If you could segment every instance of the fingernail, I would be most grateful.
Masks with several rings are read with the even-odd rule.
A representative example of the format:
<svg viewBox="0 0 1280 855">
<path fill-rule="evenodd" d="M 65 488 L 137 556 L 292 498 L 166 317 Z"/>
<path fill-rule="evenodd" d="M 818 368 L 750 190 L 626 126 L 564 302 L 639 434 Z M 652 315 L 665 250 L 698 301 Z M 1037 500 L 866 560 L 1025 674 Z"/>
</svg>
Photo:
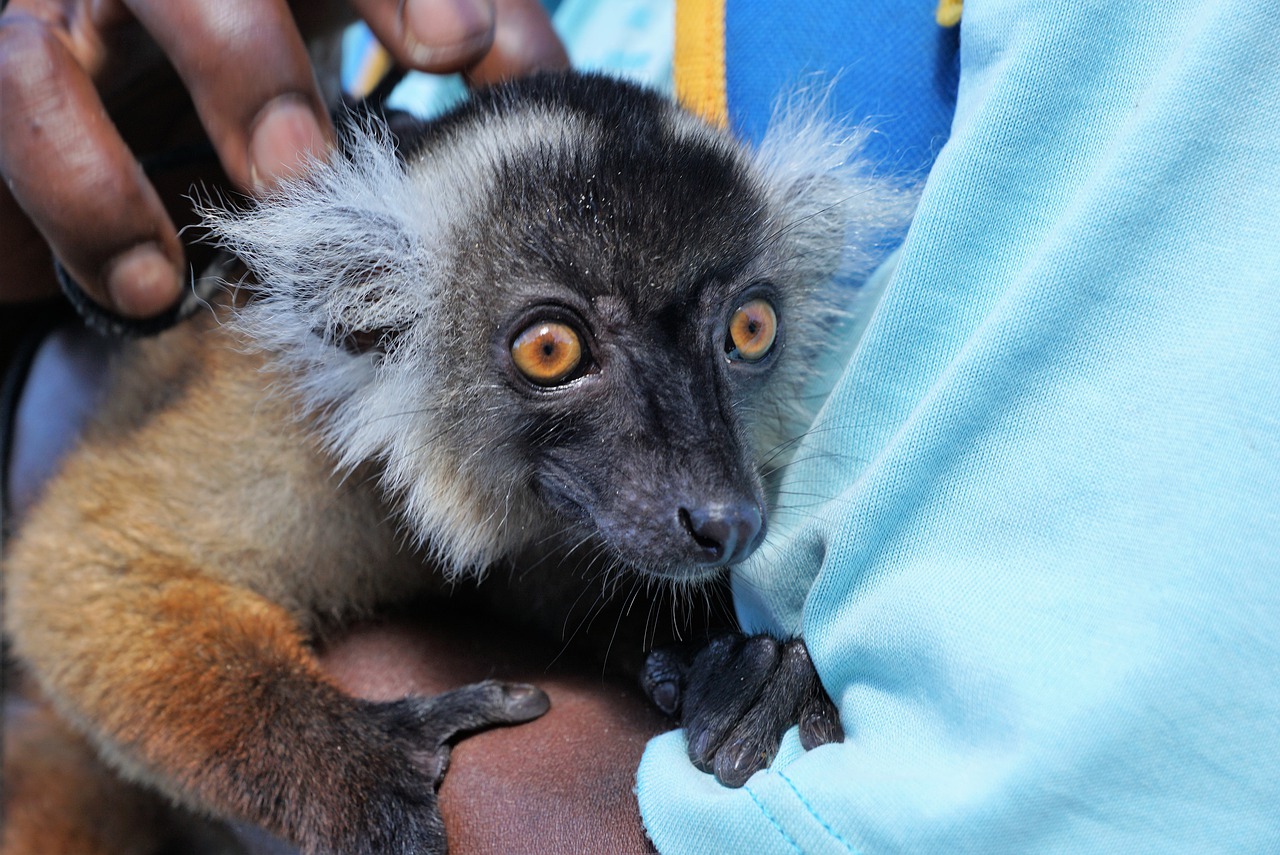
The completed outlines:
<svg viewBox="0 0 1280 855">
<path fill-rule="evenodd" d="M 844 732 L 837 718 L 833 717 L 828 710 L 807 710 L 802 716 L 799 725 L 799 736 L 802 747 L 807 751 L 825 744 L 844 742 Z"/>
<path fill-rule="evenodd" d="M 468 57 L 479 50 L 492 39 L 494 21 L 492 5 L 484 0 L 455 0 L 448 4 L 426 0 L 401 0 L 400 13 L 407 51 L 415 64 L 427 67 L 455 62 Z"/>
<path fill-rule="evenodd" d="M 324 159 L 328 149 L 328 141 L 310 107 L 298 96 L 282 95 L 269 102 L 260 113 L 253 127 L 249 146 L 250 178 L 255 192 L 260 192 L 275 185 L 280 179 L 304 173 L 311 163 Z"/>
<path fill-rule="evenodd" d="M 172 305 L 179 292 L 177 272 L 167 257 L 156 244 L 146 243 L 135 246 L 118 255 L 104 266 L 104 280 L 108 296 L 116 310 L 122 315 L 138 318 L 154 316 Z"/>
</svg>

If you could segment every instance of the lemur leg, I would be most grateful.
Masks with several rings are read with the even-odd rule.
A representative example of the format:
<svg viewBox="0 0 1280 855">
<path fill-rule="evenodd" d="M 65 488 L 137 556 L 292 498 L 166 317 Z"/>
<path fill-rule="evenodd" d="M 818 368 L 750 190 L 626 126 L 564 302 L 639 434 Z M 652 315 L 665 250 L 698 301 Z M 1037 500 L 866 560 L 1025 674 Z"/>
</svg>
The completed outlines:
<svg viewBox="0 0 1280 855">
<path fill-rule="evenodd" d="M 411 698 L 385 703 L 365 702 L 342 693 L 323 675 L 288 611 L 255 594 L 168 566 L 135 561 L 126 569 L 76 567 L 73 586 L 36 585 L 19 573 L 10 578 L 10 627 L 18 650 L 60 711 L 85 728 L 107 762 L 192 807 L 258 825 L 312 853 L 415 853 L 444 851 L 444 833 L 436 803 L 436 788 L 447 764 L 449 741 L 461 732 L 534 718 L 546 709 L 546 696 L 532 687 L 483 682 L 431 698 Z"/>
<path fill-rule="evenodd" d="M 3 819 L 0 834 L 0 852 L 4 855 L 158 855 L 174 851 L 178 833 L 171 808 L 159 795 L 123 781 L 100 763 L 91 747 L 43 704 L 12 700 L 6 706 L 4 720 Z"/>
</svg>

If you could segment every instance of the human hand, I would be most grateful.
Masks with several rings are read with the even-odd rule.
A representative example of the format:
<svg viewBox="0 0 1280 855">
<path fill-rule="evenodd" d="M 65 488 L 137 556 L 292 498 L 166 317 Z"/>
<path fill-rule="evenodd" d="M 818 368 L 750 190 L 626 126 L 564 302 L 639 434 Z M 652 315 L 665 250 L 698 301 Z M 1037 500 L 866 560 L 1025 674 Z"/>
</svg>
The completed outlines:
<svg viewBox="0 0 1280 855">
<path fill-rule="evenodd" d="M 282 0 L 222 0 L 214 5 L 196 0 L 11 0 L 0 15 L 0 171 L 6 186 L 0 188 L 0 304 L 55 293 L 49 248 L 91 297 L 127 318 L 146 318 L 163 310 L 176 300 L 186 264 L 175 224 L 185 222 L 182 199 L 194 180 L 217 181 L 217 171 L 186 169 L 149 179 L 137 158 L 208 139 L 230 184 L 242 192 L 258 191 L 327 151 L 334 136 L 303 39 L 345 22 L 342 4 L 322 2 L 287 4 Z M 471 83 L 482 84 L 538 69 L 566 66 L 567 58 L 538 0 L 352 0 L 351 4 L 400 64 L 428 72 L 464 71 Z"/>
</svg>

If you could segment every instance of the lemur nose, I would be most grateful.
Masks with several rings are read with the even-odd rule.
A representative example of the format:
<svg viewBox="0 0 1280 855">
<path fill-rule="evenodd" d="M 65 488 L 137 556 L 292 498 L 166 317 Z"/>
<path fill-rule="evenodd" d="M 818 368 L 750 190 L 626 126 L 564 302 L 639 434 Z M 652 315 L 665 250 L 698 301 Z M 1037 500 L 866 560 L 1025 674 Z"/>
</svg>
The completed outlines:
<svg viewBox="0 0 1280 855">
<path fill-rule="evenodd" d="M 763 517 L 760 509 L 753 501 L 728 504 L 718 503 L 696 508 L 679 508 L 680 520 L 699 548 L 702 563 L 716 565 L 732 564 L 742 561 L 756 549 L 763 524 Z"/>
</svg>

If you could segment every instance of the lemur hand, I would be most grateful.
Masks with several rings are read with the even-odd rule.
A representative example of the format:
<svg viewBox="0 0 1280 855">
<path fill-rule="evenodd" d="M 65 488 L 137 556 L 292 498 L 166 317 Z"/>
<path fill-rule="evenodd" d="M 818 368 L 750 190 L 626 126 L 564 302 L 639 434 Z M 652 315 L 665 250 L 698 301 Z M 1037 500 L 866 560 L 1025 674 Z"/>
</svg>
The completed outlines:
<svg viewBox="0 0 1280 855">
<path fill-rule="evenodd" d="M 798 637 L 785 642 L 768 635 L 729 634 L 718 636 L 702 649 L 668 648 L 650 654 L 640 677 L 645 693 L 667 715 L 677 717 L 685 731 L 690 759 L 701 771 L 712 772 L 723 785 L 741 787 L 751 775 L 767 766 L 776 754 L 784 731 L 798 723 L 801 742 L 805 749 L 844 740 L 837 709 L 822 686 L 803 641 Z"/>
<path fill-rule="evenodd" d="M 329 148 L 332 132 L 303 38 L 345 22 L 343 3 L 274 0 L 11 0 L 0 15 L 0 172 L 6 186 L 0 186 L 0 303 L 55 294 L 49 247 L 91 297 L 127 317 L 148 318 L 173 304 L 187 269 L 174 222 L 182 223 L 184 199 L 195 179 L 218 181 L 215 170 L 187 170 L 150 181 L 134 157 L 167 152 L 208 138 L 227 177 L 242 192 L 264 187 Z M 400 64 L 430 72 L 465 70 L 471 82 L 484 83 L 537 69 L 567 66 L 567 58 L 538 0 L 352 0 L 351 4 Z"/>
<path fill-rule="evenodd" d="M 361 795 L 351 810 L 346 803 L 334 804 L 332 815 L 316 823 L 324 850 L 365 855 L 417 855 L 447 851 L 445 831 L 436 793 L 448 766 L 452 742 L 462 736 L 498 725 L 521 723 L 541 716 L 549 707 L 548 697 L 541 690 L 526 684 L 505 684 L 489 680 L 431 697 L 408 697 L 398 701 L 364 704 L 363 709 L 367 717 L 397 750 L 385 755 L 370 750 L 369 781 L 347 781 Z M 335 794 L 349 800 L 351 793 L 340 786 Z M 349 747 L 354 753 L 367 746 L 355 745 Z"/>
</svg>

